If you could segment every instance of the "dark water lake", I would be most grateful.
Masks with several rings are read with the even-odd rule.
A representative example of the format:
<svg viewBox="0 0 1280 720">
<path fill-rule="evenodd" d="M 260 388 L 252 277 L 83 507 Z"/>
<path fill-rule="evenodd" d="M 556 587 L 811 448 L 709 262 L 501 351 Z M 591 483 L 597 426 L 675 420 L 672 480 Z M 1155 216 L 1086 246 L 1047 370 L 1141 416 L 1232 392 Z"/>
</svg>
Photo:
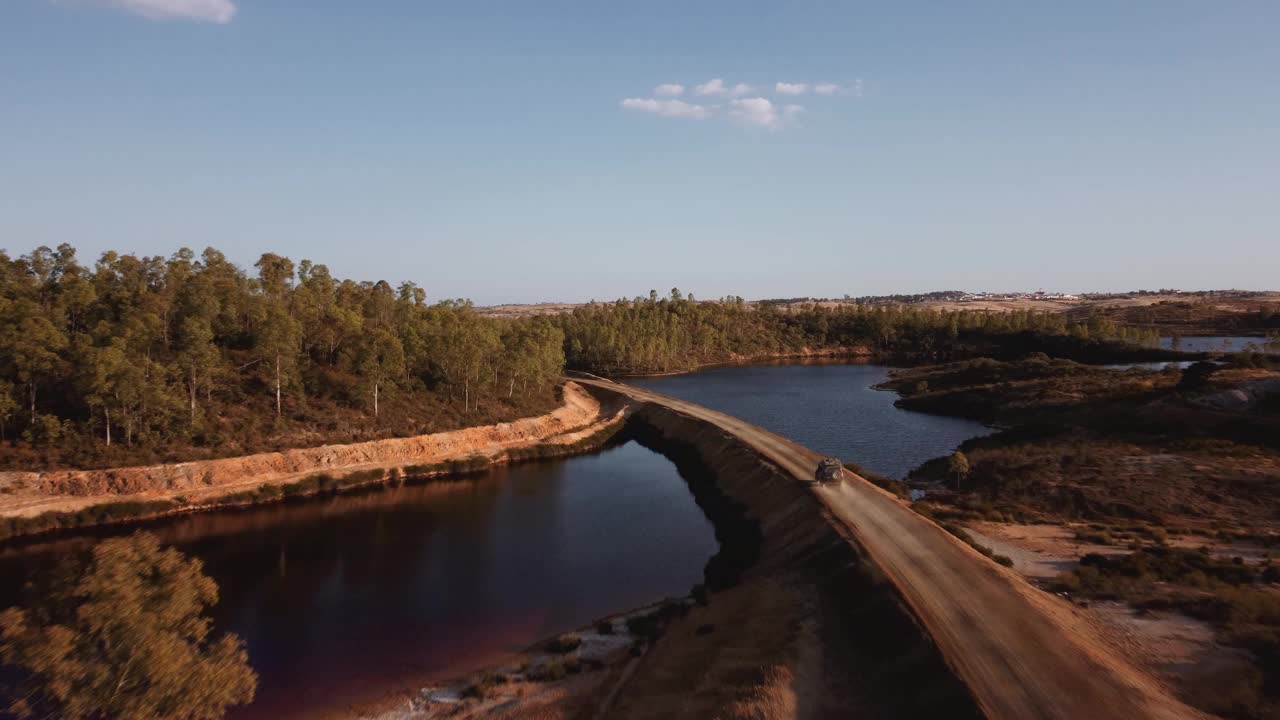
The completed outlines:
<svg viewBox="0 0 1280 720">
<path fill-rule="evenodd" d="M 496 469 L 473 479 L 384 488 L 356 494 L 173 518 L 148 525 L 162 539 L 201 559 L 222 590 L 215 614 L 218 627 L 243 637 L 261 681 L 256 702 L 231 714 L 237 719 L 308 718 L 416 689 L 426 680 L 454 675 L 488 665 L 539 640 L 586 624 L 597 618 L 688 592 L 717 548 L 713 530 L 671 461 L 633 441 L 592 455 Z M 869 389 L 887 376 L 887 368 L 853 363 L 720 368 L 682 376 L 634 380 L 638 384 L 734 414 L 819 450 L 895 477 L 989 429 L 975 422 L 902 411 L 892 406 L 896 394 Z M 88 549 L 102 533 L 0 550 L 0 609 L 18 602 L 23 579 L 69 553 Z"/>
<path fill-rule="evenodd" d="M 244 637 L 261 682 L 256 701 L 232 718 L 311 718 L 319 709 L 375 700 L 398 689 L 414 689 L 426 676 L 463 672 L 605 615 L 689 592 L 717 547 L 712 528 L 670 460 L 631 441 L 594 455 L 497 469 L 478 479 L 387 488 L 361 494 L 181 517 L 151 526 L 149 530 L 205 562 L 206 572 L 220 584 L 221 599 L 215 611 L 218 626 Z M 88 547 L 95 540 L 81 537 L 0 552 L 0 608 L 16 603 L 25 574 L 53 562 L 58 555 Z"/>
<path fill-rule="evenodd" d="M 888 377 L 889 367 L 867 364 L 821 361 L 811 363 L 720 367 L 683 375 L 623 379 L 629 383 L 725 412 L 779 434 L 819 452 L 856 463 L 868 469 L 899 479 L 924 461 L 950 452 L 965 440 L 992 432 L 976 421 L 904 411 L 895 407 L 896 393 L 871 389 Z"/>
<path fill-rule="evenodd" d="M 1188 352 L 1239 352 L 1247 350 L 1257 352 L 1280 353 L 1280 347 L 1268 346 L 1267 338 L 1255 336 L 1181 336 L 1176 348 L 1174 348 L 1174 337 L 1160 337 L 1160 347 L 1164 349 L 1175 349 Z"/>
</svg>

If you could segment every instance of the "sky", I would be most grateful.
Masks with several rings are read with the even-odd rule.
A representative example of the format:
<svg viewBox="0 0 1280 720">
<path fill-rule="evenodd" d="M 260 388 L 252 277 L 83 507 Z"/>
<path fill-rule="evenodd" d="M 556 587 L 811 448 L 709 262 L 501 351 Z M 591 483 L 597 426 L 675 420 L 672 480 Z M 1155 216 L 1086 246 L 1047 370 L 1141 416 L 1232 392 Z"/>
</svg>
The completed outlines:
<svg viewBox="0 0 1280 720">
<path fill-rule="evenodd" d="M 1204 0 L 745 3 L 738 0 L 3 0 L 0 4 L 0 247 L 17 256 L 41 245 L 73 244 L 86 264 L 106 250 L 168 256 L 181 247 L 216 247 L 248 270 L 263 251 L 326 264 L 338 277 L 416 281 L 433 298 L 468 297 L 479 303 L 607 300 L 678 288 L 701 298 L 835 297 L 945 289 L 1103 291 L 1158 287 L 1276 289 L 1280 281 L 1280 2 Z"/>
</svg>

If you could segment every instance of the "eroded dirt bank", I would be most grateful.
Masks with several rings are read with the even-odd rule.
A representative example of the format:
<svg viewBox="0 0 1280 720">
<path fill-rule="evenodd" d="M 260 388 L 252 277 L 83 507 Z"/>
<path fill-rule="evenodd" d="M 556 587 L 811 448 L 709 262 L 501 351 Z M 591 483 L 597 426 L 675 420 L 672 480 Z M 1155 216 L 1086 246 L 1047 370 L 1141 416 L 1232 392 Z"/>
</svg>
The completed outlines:
<svg viewBox="0 0 1280 720">
<path fill-rule="evenodd" d="M 549 414 L 505 423 L 434 434 L 345 445 L 332 445 L 204 461 L 111 469 L 35 472 L 0 472 L 0 519 L 11 519 L 19 535 L 28 524 L 37 532 L 51 528 L 17 521 L 49 513 L 70 513 L 114 503 L 148 503 L 162 509 L 165 502 L 174 503 L 166 512 L 214 507 L 224 500 L 232 504 L 266 501 L 289 495 L 288 486 L 311 481 L 308 490 L 344 487 L 343 479 L 368 483 L 409 475 L 435 474 L 453 468 L 504 462 L 517 457 L 561 455 L 581 449 L 582 444 L 621 424 L 626 413 L 622 403 L 607 400 L 603 403 L 571 381 L 564 385 L 562 406 Z M 94 523 L 82 521 L 77 528 Z"/>
</svg>

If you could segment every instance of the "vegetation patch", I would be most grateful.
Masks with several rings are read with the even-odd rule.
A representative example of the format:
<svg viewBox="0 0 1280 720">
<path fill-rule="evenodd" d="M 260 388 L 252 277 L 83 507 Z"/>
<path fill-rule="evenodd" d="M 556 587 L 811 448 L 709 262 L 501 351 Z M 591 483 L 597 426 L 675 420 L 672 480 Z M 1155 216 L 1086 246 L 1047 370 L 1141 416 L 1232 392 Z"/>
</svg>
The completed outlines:
<svg viewBox="0 0 1280 720">
<path fill-rule="evenodd" d="M 686 370 L 711 364 L 832 349 L 866 349 L 883 358 L 933 361 L 988 355 L 1016 358 L 1038 350 L 1076 359 L 1111 358 L 1173 357 L 1177 354 L 1152 348 L 1158 337 L 1155 332 L 1125 327 L 1100 317 L 1074 321 L 1059 313 L 1025 311 L 995 314 L 977 311 L 940 311 L 901 305 L 847 303 L 834 306 L 807 302 L 784 305 L 766 302 L 752 305 L 735 296 L 710 303 L 698 302 L 675 289 L 665 298 L 652 291 L 648 298 L 584 305 L 561 317 L 566 342 L 566 361 L 568 368 L 608 375 L 640 374 Z"/>
<path fill-rule="evenodd" d="M 580 647 L 581 643 L 581 639 L 577 634 L 571 633 L 559 635 L 548 643 L 548 651 L 553 653 L 562 654 L 570 653 Z"/>
<path fill-rule="evenodd" d="M 940 522 L 939 525 L 948 532 L 960 539 L 983 555 L 993 560 L 999 564 L 1008 567 L 1013 565 L 1012 559 L 1006 556 L 995 553 L 990 547 L 983 545 L 978 542 L 963 528 L 951 522 Z"/>
<path fill-rule="evenodd" d="M 1060 576 L 1052 586 L 1057 590 L 1083 597 L 1123 601 L 1142 609 L 1178 611 L 1213 624 L 1223 642 L 1248 650 L 1255 663 L 1226 682 L 1220 678 L 1187 688 L 1188 699 L 1207 711 L 1235 718 L 1268 718 L 1280 711 L 1280 587 L 1280 569 L 1268 561 L 1260 566 L 1248 565 L 1237 559 L 1214 558 L 1209 553 L 1178 548 L 1154 547 L 1123 555 L 1086 555 L 1075 569 Z"/>
<path fill-rule="evenodd" d="M 81 264 L 72 246 L 42 247 L 15 259 L 0 252 L 0 325 L 18 330 L 0 339 L 0 469 L 92 468 L 173 462 L 430 433 L 542 414 L 553 408 L 564 365 L 565 334 L 558 319 L 543 317 L 497 319 L 481 316 L 466 301 L 427 302 L 425 292 L 411 283 L 359 282 L 334 278 L 325 266 L 266 253 L 257 262 L 252 277 L 211 247 L 199 255 L 183 248 L 167 259 L 106 252 L 91 268 Z"/>
<path fill-rule="evenodd" d="M 867 469 L 851 461 L 843 461 L 844 467 L 850 471 L 877 486 L 903 498 L 909 497 L 909 492 L 906 485 L 900 481 Z"/>
<path fill-rule="evenodd" d="M 0 541 L 16 537 L 83 528 L 92 526 L 122 522 L 163 514 L 181 507 L 177 502 L 165 500 L 152 501 L 125 501 L 99 504 L 74 512 L 49 512 L 31 517 L 0 517 Z"/>
<path fill-rule="evenodd" d="M 6 667 L 0 674 L 0 695 L 7 698 L 6 717 L 88 718 L 223 717 L 228 707 L 250 703 L 258 685 L 242 641 L 234 634 L 213 635 L 208 610 L 218 599 L 218 586 L 201 572 L 201 564 L 174 549 L 162 547 L 153 535 L 139 532 L 133 536 L 103 540 L 88 553 L 64 557 L 57 566 L 39 575 L 27 589 L 28 606 L 0 611 L 0 660 Z"/>
</svg>

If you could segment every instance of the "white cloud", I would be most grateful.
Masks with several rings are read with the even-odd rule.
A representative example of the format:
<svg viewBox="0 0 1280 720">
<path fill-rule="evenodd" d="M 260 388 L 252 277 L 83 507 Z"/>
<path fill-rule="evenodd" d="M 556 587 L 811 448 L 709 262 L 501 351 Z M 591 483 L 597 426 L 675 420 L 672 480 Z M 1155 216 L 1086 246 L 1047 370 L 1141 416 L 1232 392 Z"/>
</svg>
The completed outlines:
<svg viewBox="0 0 1280 720">
<path fill-rule="evenodd" d="M 780 108 L 768 99 L 760 97 L 731 100 L 729 114 L 734 121 L 749 127 L 758 127 L 774 130 L 780 129 L 794 123 L 804 110 L 803 106 L 797 105 L 787 105 Z"/>
<path fill-rule="evenodd" d="M 695 86 L 695 94 L 700 96 L 713 95 L 721 95 L 727 93 L 727 89 L 722 78 L 716 78 L 705 83 Z"/>
<path fill-rule="evenodd" d="M 721 118 L 742 127 L 778 130 L 799 125 L 802 117 L 807 111 L 804 105 L 787 103 L 811 93 L 818 96 L 852 95 L 862 97 L 862 79 L 845 84 L 826 82 L 777 82 L 772 86 L 756 87 L 743 83 L 729 84 L 722 78 L 714 78 L 703 83 L 688 85 L 673 83 L 660 84 L 654 88 L 652 96 L 647 98 L 628 98 L 621 101 L 621 107 L 626 110 L 654 114 L 662 117 L 702 119 Z M 691 102 L 678 99 L 686 94 L 698 100 Z"/>
<path fill-rule="evenodd" d="M 712 113 L 710 109 L 702 105 L 688 103 L 680 100 L 664 100 L 640 98 L 628 98 L 621 101 L 621 107 L 628 110 L 651 113 L 664 117 L 702 119 L 710 117 Z"/>
<path fill-rule="evenodd" d="M 722 78 L 715 78 L 705 83 L 696 85 L 694 89 L 694 94 L 701 96 L 716 96 L 739 97 L 754 91 L 751 86 L 743 83 L 739 83 L 732 86 L 727 86 Z"/>
<path fill-rule="evenodd" d="M 59 0 L 63 2 L 101 5 L 117 9 L 154 20 L 170 20 L 174 19 L 221 24 L 230 23 L 238 9 L 232 0 Z"/>
</svg>

